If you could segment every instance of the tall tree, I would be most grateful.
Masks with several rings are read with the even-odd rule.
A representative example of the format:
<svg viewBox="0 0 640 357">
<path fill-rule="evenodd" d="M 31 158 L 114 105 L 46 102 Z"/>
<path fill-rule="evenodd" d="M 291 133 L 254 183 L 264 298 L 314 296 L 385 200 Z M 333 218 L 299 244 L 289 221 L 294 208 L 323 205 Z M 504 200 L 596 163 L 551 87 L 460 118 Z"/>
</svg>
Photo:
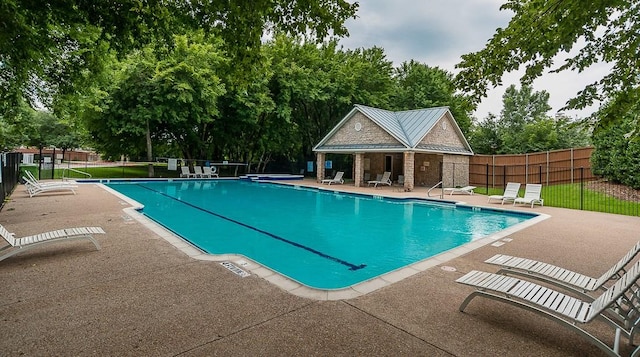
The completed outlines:
<svg viewBox="0 0 640 357">
<path fill-rule="evenodd" d="M 505 92 L 503 96 L 503 108 L 498 119 L 492 113 L 485 119 L 472 127 L 470 138 L 470 142 L 475 152 L 483 154 L 519 154 L 585 146 L 589 144 L 589 133 L 583 122 L 573 121 L 568 116 L 560 115 L 551 118 L 547 113 L 551 109 L 548 103 L 549 95 L 546 91 L 534 92 L 530 86 L 523 86 L 519 91 L 513 84 Z"/>
<path fill-rule="evenodd" d="M 456 93 L 456 88 L 453 79 L 453 74 L 437 67 L 432 67 L 412 60 L 402 63 L 394 72 L 394 79 L 396 83 L 396 88 L 392 96 L 391 104 L 394 110 L 408 110 L 444 106 L 448 106 L 461 129 L 464 133 L 468 133 L 471 125 L 471 113 L 473 109 L 469 100 L 463 95 Z"/>
<path fill-rule="evenodd" d="M 500 133 L 501 128 L 501 124 L 498 118 L 492 112 L 487 117 L 477 123 L 471 126 L 469 136 L 469 142 L 475 153 L 491 155 L 499 154 L 502 150 L 503 147 L 502 140 Z"/>
<path fill-rule="evenodd" d="M 268 55 L 273 61 L 274 76 L 270 84 L 276 106 L 282 115 L 289 115 L 297 129 L 302 149 L 302 155 L 307 159 L 313 155 L 312 148 L 356 103 L 368 105 L 385 107 L 393 86 L 391 76 L 392 66 L 380 48 L 362 49 L 347 51 L 338 48 L 335 40 L 319 45 L 288 37 L 278 37 L 273 43 L 269 44 Z"/>
<path fill-rule="evenodd" d="M 121 71 L 111 87 L 107 88 L 105 96 L 86 112 L 86 118 L 100 149 L 106 152 L 112 157 L 122 154 L 137 155 L 145 151 L 147 161 L 153 161 L 153 139 L 174 142 L 186 159 L 202 158 L 205 154 L 206 143 L 211 137 L 211 130 L 218 113 L 217 99 L 226 92 L 220 76 L 226 72 L 227 62 L 219 50 L 219 43 L 206 39 L 202 33 L 192 33 L 188 36 L 175 36 L 174 42 L 170 47 L 163 49 L 150 46 L 130 56 L 124 63 Z M 153 176 L 152 168 L 150 164 L 149 176 Z"/>
<path fill-rule="evenodd" d="M 625 184 L 640 190 L 640 135 L 638 135 L 640 118 L 640 101 L 634 99 L 640 95 L 640 89 L 636 89 L 636 93 L 628 93 L 622 94 L 605 104 L 597 113 L 601 119 L 594 130 L 593 141 L 595 148 L 591 158 L 594 173 L 601 175 L 611 180 Z"/>
<path fill-rule="evenodd" d="M 609 62 L 614 68 L 599 80 L 588 85 L 567 103 L 567 108 L 582 108 L 596 101 L 615 97 L 616 93 L 633 91 L 640 83 L 640 57 L 637 52 L 640 29 L 640 2 L 624 0 L 602 0 L 592 1 L 570 0 L 561 1 L 539 0 L 509 0 L 500 9 L 513 11 L 514 15 L 507 27 L 498 29 L 482 50 L 462 56 L 462 62 L 456 66 L 461 69 L 457 77 L 461 89 L 472 94 L 476 102 L 486 95 L 487 90 L 502 83 L 502 75 L 525 66 L 525 73 L 522 79 L 524 84 L 528 84 L 548 69 L 554 72 L 568 70 L 580 72 L 598 62 Z M 579 42 L 581 47 L 574 56 L 569 56 L 560 66 L 555 66 L 554 60 L 561 52 L 568 53 L 576 47 Z"/>
<path fill-rule="evenodd" d="M 269 30 L 293 34 L 305 34 L 312 38 L 323 39 L 329 35 L 346 35 L 344 21 L 355 15 L 358 4 L 340 0 L 315 1 L 255 0 L 206 1 L 158 0 L 83 1 L 79 0 L 43 1 L 4 0 L 0 2 L 0 103 L 4 104 L 2 110 L 9 111 L 21 96 L 32 101 L 45 100 L 57 90 L 72 88 L 78 79 L 90 74 L 100 67 L 105 46 L 118 52 L 121 58 L 134 49 L 139 49 L 154 41 L 162 43 L 171 43 L 173 34 L 189 30 L 203 29 L 211 34 L 224 39 L 227 52 L 233 55 L 240 65 L 250 63 L 254 53 L 259 53 L 261 36 Z"/>
<path fill-rule="evenodd" d="M 510 85 L 506 90 L 503 96 L 503 106 L 500 119 L 501 125 L 502 151 L 510 153 L 522 153 L 527 152 L 527 145 L 523 140 L 523 136 L 526 126 L 547 117 L 551 107 L 548 103 L 549 95 L 547 91 L 534 92 L 531 86 L 523 86 L 519 91 L 514 85 Z"/>
</svg>

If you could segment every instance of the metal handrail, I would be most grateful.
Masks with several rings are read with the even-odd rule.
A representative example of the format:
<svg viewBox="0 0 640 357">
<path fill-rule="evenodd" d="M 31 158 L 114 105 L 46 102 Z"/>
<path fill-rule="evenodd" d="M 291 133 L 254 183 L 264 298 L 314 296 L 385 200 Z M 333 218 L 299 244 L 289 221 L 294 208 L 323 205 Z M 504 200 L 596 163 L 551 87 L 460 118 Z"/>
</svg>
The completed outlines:
<svg viewBox="0 0 640 357">
<path fill-rule="evenodd" d="M 442 185 L 443 181 L 440 181 L 430 188 L 427 193 L 429 198 L 430 196 L 431 198 L 430 192 L 435 188 Z M 443 197 L 443 191 L 441 190 L 440 198 L 442 199 Z"/>
<path fill-rule="evenodd" d="M 92 176 L 92 175 L 86 172 L 85 172 L 71 168 L 64 168 L 63 171 L 62 175 L 62 179 L 63 181 L 65 180 L 65 176 L 66 170 L 72 171 L 77 173 L 87 175 L 90 179 Z"/>
</svg>

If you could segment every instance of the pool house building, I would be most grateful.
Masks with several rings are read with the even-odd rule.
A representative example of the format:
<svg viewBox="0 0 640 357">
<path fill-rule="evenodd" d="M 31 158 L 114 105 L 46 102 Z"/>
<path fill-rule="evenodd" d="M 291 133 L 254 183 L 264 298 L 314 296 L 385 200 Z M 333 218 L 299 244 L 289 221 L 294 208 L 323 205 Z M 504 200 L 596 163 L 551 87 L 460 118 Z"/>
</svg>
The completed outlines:
<svg viewBox="0 0 640 357">
<path fill-rule="evenodd" d="M 328 155 L 353 155 L 353 179 L 356 187 L 367 185 L 367 181 L 376 179 L 377 175 L 390 171 L 393 182 L 400 182 L 404 189 L 410 191 L 417 185 L 424 186 L 432 186 L 441 181 L 444 187 L 466 186 L 469 181 L 469 159 L 473 152 L 448 107 L 441 107 L 404 111 L 389 111 L 356 104 L 353 109 L 314 147 L 317 163 L 317 180 L 323 180 L 326 174 L 325 163 Z"/>
</svg>

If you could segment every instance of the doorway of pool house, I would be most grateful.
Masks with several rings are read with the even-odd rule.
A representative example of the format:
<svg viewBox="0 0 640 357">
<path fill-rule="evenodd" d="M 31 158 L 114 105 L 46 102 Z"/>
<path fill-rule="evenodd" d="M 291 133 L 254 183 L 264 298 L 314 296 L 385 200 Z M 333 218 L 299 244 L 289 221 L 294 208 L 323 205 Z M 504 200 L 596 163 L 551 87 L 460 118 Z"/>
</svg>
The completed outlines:
<svg viewBox="0 0 640 357">
<path fill-rule="evenodd" d="M 391 172 L 392 178 L 393 176 L 393 156 L 391 155 L 385 155 L 385 167 L 384 171 L 387 172 Z"/>
</svg>

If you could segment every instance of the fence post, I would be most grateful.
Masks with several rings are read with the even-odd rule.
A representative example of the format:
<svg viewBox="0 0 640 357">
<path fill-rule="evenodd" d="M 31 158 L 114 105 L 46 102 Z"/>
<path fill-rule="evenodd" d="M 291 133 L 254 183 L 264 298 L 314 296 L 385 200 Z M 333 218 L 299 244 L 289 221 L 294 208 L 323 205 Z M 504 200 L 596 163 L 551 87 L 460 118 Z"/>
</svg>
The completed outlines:
<svg viewBox="0 0 640 357">
<path fill-rule="evenodd" d="M 542 170 L 543 166 L 541 165 L 539 165 L 539 183 L 541 184 L 543 183 L 542 176 Z"/>
<path fill-rule="evenodd" d="M 507 177 L 506 172 L 508 167 L 507 165 L 503 165 L 502 168 L 503 168 L 502 172 L 503 170 L 503 187 L 505 187 L 507 181 Z"/>
<path fill-rule="evenodd" d="M 55 173 L 56 163 L 55 165 L 56 157 L 56 148 L 54 145 L 52 157 L 51 163 L 52 161 L 52 171 L 51 178 L 54 179 L 55 179 Z"/>
<path fill-rule="evenodd" d="M 583 205 L 584 195 L 584 167 L 581 167 L 580 170 L 580 210 L 582 210 L 584 209 Z"/>
<path fill-rule="evenodd" d="M 489 193 L 489 165 L 487 162 L 486 167 L 486 190 L 487 196 Z"/>
</svg>

